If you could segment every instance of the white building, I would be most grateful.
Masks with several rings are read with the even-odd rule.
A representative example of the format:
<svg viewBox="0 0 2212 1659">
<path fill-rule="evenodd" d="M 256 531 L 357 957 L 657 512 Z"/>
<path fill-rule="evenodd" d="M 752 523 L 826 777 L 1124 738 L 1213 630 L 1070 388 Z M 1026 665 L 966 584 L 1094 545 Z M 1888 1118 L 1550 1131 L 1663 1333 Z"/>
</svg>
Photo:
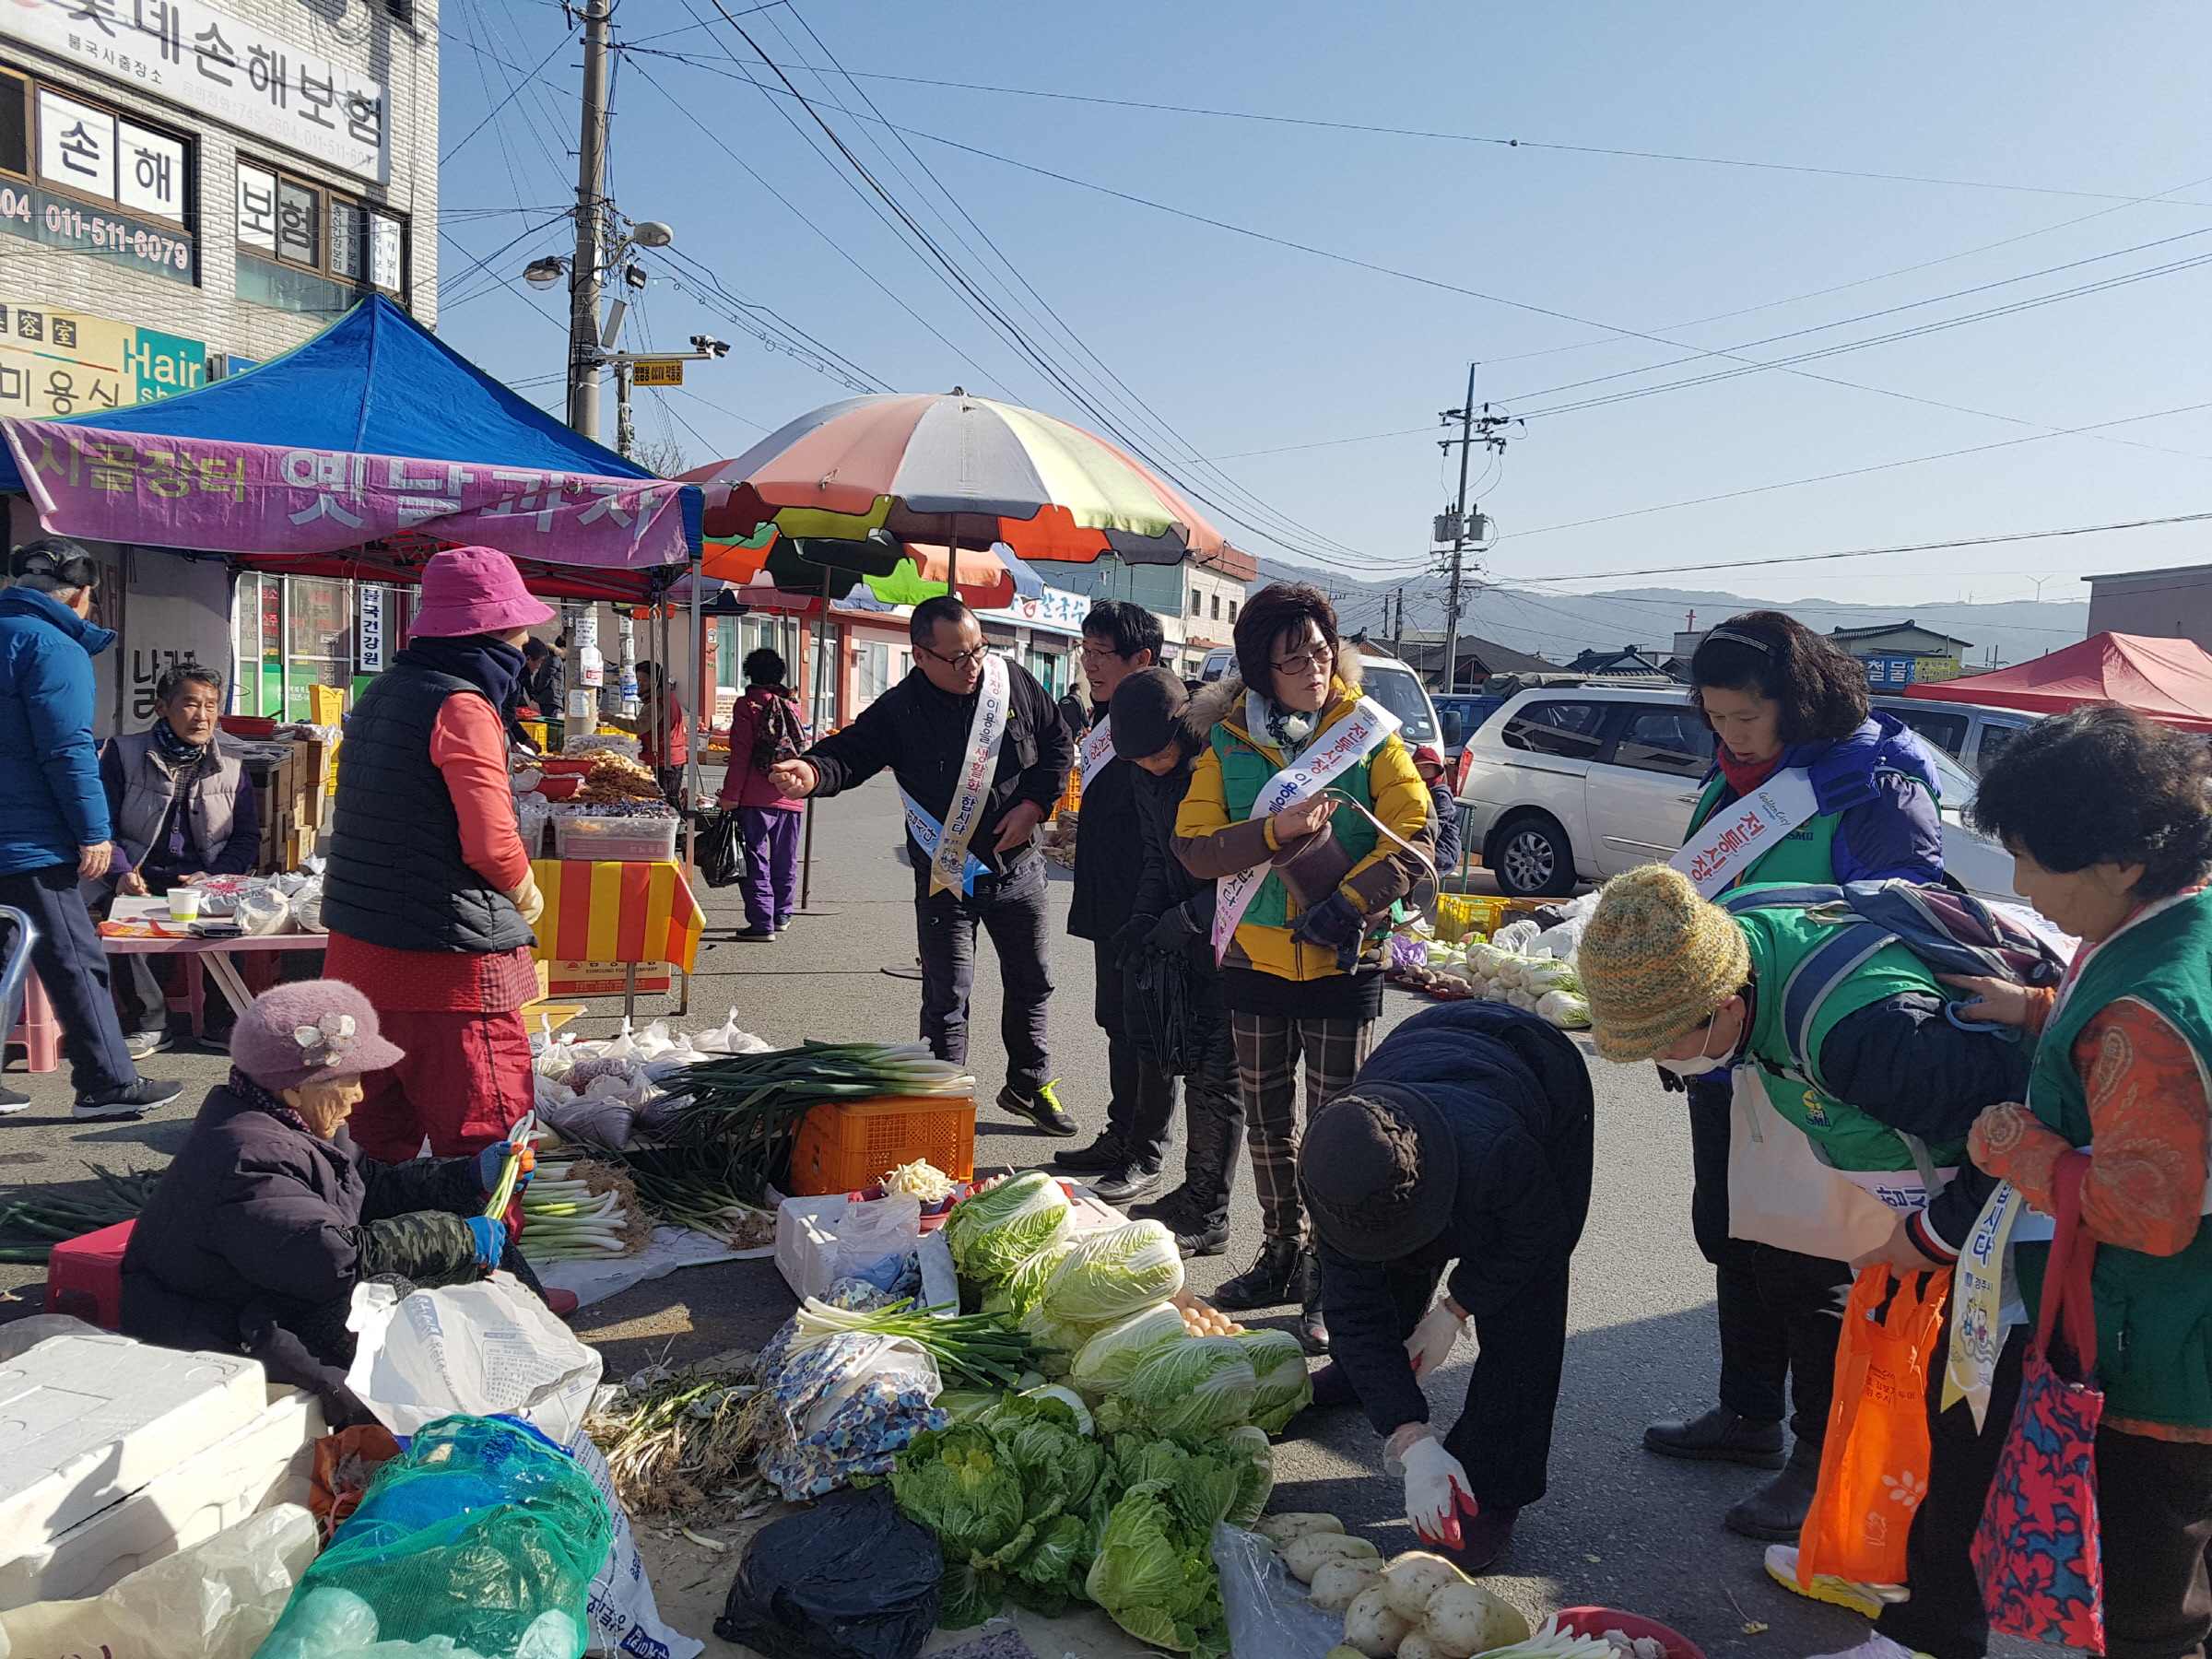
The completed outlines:
<svg viewBox="0 0 2212 1659">
<path fill-rule="evenodd" d="M 1160 619 L 1167 642 L 1167 660 L 1190 675 L 1210 648 L 1230 644 L 1232 629 L 1247 590 L 1258 574 L 1252 557 L 1230 547 L 1208 562 L 1187 557 L 1180 565 L 1129 564 L 1110 554 L 1090 564 L 1041 560 L 1028 561 L 1049 584 L 1095 599 L 1131 600 L 1153 611 Z"/>
</svg>

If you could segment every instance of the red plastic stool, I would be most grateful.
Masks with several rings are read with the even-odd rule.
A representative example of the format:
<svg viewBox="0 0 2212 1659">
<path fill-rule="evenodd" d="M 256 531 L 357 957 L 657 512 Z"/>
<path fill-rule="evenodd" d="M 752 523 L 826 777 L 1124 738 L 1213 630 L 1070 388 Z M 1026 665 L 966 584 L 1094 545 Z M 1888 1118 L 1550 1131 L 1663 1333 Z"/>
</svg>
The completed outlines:
<svg viewBox="0 0 2212 1659">
<path fill-rule="evenodd" d="M 166 987 L 166 1006 L 169 1013 L 185 1012 L 189 1015 L 192 1032 L 195 1038 L 205 1035 L 205 983 L 201 959 L 197 953 L 180 957 L 182 991 L 174 980 Z"/>
<path fill-rule="evenodd" d="M 135 1224 L 135 1220 L 119 1223 L 54 1245 L 50 1255 L 42 1312 L 72 1315 L 112 1332 L 120 1328 L 120 1273 L 123 1258 Z"/>
<path fill-rule="evenodd" d="M 26 973 L 22 1013 L 18 1024 L 7 1033 L 6 1042 L 25 1048 L 27 1070 L 33 1073 L 50 1073 L 59 1068 L 62 1056 L 62 1026 L 54 1013 L 36 971 Z"/>
</svg>

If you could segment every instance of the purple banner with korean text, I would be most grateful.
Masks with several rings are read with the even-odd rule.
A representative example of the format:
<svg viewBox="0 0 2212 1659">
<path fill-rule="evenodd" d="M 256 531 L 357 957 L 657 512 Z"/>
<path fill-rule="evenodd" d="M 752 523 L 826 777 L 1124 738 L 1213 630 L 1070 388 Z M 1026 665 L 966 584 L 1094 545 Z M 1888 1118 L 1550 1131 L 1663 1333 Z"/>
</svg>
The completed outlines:
<svg viewBox="0 0 2212 1659">
<path fill-rule="evenodd" d="M 688 560 L 680 485 L 672 482 L 148 435 L 32 419 L 4 418 L 0 422 L 45 528 L 53 533 L 122 543 L 241 553 L 327 554 L 410 530 L 457 544 L 480 544 L 541 561 L 603 568 L 634 568 Z"/>
</svg>

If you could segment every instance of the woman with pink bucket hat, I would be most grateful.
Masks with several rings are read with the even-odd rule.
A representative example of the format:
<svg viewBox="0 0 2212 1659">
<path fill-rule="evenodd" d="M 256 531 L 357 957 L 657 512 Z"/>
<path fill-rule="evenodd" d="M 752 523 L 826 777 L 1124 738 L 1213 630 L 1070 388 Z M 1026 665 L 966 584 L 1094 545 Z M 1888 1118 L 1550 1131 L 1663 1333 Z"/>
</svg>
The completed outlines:
<svg viewBox="0 0 2212 1659">
<path fill-rule="evenodd" d="M 323 915 L 330 932 L 326 971 L 363 991 L 405 1058 L 363 1077 L 365 1094 L 349 1124 L 353 1141 L 371 1158 L 392 1163 L 413 1157 L 426 1136 L 439 1157 L 467 1155 L 500 1140 L 533 1102 L 532 1057 L 521 1007 L 536 995 L 532 925 L 543 908 L 513 811 L 505 730 L 521 700 L 527 628 L 552 619 L 553 610 L 526 592 L 512 560 L 494 548 L 466 546 L 437 553 L 425 567 L 409 643 L 361 697 L 347 721 L 338 770 Z"/>
</svg>

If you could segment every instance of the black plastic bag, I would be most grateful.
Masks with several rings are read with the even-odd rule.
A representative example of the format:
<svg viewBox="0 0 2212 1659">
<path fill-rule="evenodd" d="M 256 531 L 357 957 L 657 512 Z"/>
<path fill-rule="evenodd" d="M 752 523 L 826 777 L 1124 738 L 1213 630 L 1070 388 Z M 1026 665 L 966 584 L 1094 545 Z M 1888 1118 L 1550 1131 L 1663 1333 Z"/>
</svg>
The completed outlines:
<svg viewBox="0 0 2212 1659">
<path fill-rule="evenodd" d="M 701 832 L 696 851 L 697 865 L 710 888 L 724 888 L 740 882 L 746 874 L 746 853 L 735 812 L 724 811 L 702 816 Z"/>
<path fill-rule="evenodd" d="M 1171 1077 L 1188 1075 L 1199 1061 L 1195 1037 L 1196 993 L 1183 948 L 1167 950 L 1146 948 L 1136 953 L 1137 960 L 1128 969 L 1129 987 L 1139 1011 L 1137 1045 L 1151 1054 L 1161 1071 Z"/>
<path fill-rule="evenodd" d="M 713 1632 L 725 1641 L 742 1642 L 771 1659 L 912 1659 L 936 1624 L 943 1562 L 933 1535 L 898 1513 L 888 1486 L 832 1492 L 806 1511 L 770 1524 L 750 1539 Z"/>
</svg>

